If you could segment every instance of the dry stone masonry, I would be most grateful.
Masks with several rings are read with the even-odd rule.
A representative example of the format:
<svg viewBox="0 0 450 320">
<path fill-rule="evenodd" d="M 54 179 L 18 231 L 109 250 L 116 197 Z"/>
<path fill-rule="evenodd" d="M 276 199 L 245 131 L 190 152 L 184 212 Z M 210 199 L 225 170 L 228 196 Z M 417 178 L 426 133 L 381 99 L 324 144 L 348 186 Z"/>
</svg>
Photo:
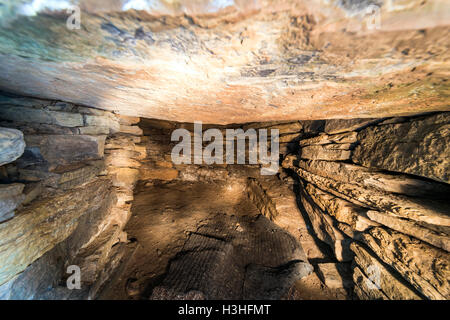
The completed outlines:
<svg viewBox="0 0 450 320">
<path fill-rule="evenodd" d="M 449 132 L 450 113 L 446 112 L 413 117 L 371 120 L 327 120 L 321 132 L 299 142 L 300 152 L 287 155 L 283 161 L 283 166 L 298 179 L 301 204 L 312 225 L 315 235 L 330 247 L 338 261 L 348 261 L 352 263 L 353 282 L 354 292 L 359 299 L 450 299 L 450 242 L 449 238 L 450 208 L 447 198 L 449 193 L 448 174 L 450 167 Z"/>
<path fill-rule="evenodd" d="M 446 112 L 391 118 L 248 123 L 222 126 L 204 125 L 203 131 L 216 127 L 225 137 L 226 129 L 267 129 L 269 134 L 277 128 L 281 169 L 275 176 L 261 176 L 262 163 L 248 164 L 249 150 L 245 150 L 246 164 L 227 164 L 208 163 L 174 164 L 170 154 L 178 141 L 171 141 L 171 132 L 181 128 L 189 131 L 194 151 L 194 124 L 133 117 L 65 102 L 21 97 L 2 93 L 0 100 L 0 275 L 0 299 L 9 299 L 184 298 L 195 297 L 201 299 L 215 298 L 362 299 L 450 299 L 450 208 L 446 199 L 450 191 L 448 183 L 450 115 Z M 276 241 L 288 241 L 297 253 L 286 258 L 275 256 L 267 263 L 258 253 L 266 232 L 276 232 L 277 236 L 264 245 L 277 246 Z M 68 290 L 65 283 L 69 264 L 79 266 L 82 274 L 82 290 Z M 253 267 L 245 269 L 239 256 L 252 249 L 254 241 L 259 249 L 252 255 L 244 255 Z M 263 222 L 264 228 L 254 234 L 246 233 L 242 226 Z M 235 266 L 217 278 L 208 277 L 226 262 Z M 195 272 L 185 279 L 178 276 L 192 267 Z M 189 290 L 188 282 L 198 280 L 195 292 Z M 240 281 L 231 284 L 225 275 L 231 275 Z M 205 266 L 196 265 L 197 259 L 203 259 Z M 223 142 L 224 151 L 230 141 L 226 137 Z M 204 254 L 210 249 L 218 254 Z"/>
<path fill-rule="evenodd" d="M 73 0 L 67 1 L 1 0 L 0 5 L 0 299 L 117 299 L 137 300 L 160 299 L 229 299 L 450 300 L 450 115 L 449 94 L 450 0 Z"/>
<path fill-rule="evenodd" d="M 1 139 L 2 160 L 0 192 L 0 262 L 0 298 L 5 299 L 33 299 L 94 298 L 123 254 L 123 247 L 127 242 L 127 236 L 123 229 L 131 214 L 130 202 L 133 198 L 133 190 L 138 178 L 139 159 L 145 158 L 145 149 L 139 146 L 142 132 L 137 125 L 140 118 L 115 115 L 110 112 L 60 102 L 23 98 L 3 94 L 0 99 Z M 64 282 L 67 265 L 78 265 L 81 270 L 84 290 L 76 293 L 67 289 Z"/>
</svg>

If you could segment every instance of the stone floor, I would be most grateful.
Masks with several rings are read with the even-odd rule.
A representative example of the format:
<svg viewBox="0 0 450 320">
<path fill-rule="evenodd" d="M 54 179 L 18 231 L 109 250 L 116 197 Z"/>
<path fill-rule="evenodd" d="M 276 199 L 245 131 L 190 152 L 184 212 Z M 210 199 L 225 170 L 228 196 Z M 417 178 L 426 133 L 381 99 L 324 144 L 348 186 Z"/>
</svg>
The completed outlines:
<svg viewBox="0 0 450 320">
<path fill-rule="evenodd" d="M 138 186 L 132 208 L 133 214 L 126 228 L 130 240 L 127 258 L 101 294 L 100 299 L 333 299 L 344 298 L 337 291 L 328 289 L 312 271 L 313 266 L 309 264 L 303 249 L 297 239 L 260 214 L 257 208 L 248 198 L 242 181 L 200 183 L 173 182 Z"/>
</svg>

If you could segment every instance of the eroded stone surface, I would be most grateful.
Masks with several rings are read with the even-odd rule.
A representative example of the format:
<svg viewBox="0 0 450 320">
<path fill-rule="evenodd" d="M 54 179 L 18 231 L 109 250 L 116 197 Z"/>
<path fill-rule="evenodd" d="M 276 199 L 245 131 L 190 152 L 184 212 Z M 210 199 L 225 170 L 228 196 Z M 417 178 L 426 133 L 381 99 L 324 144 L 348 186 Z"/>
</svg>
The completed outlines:
<svg viewBox="0 0 450 320">
<path fill-rule="evenodd" d="M 335 256 L 338 261 L 349 261 L 353 259 L 353 254 L 350 250 L 350 244 L 353 240 L 347 237 L 344 233 L 336 228 L 332 218 L 323 212 L 306 193 L 302 190 L 300 195 L 301 197 L 301 202 L 309 217 L 313 227 L 314 231 L 318 238 L 328 244 L 333 249 Z"/>
<path fill-rule="evenodd" d="M 333 143 L 338 143 L 342 144 L 347 143 L 353 143 L 357 142 L 357 132 L 351 131 L 352 132 L 348 132 L 332 135 L 324 134 L 320 134 L 319 136 L 312 138 L 308 139 L 304 139 L 299 142 L 299 145 L 302 147 L 310 145 L 321 145 Z"/>
<path fill-rule="evenodd" d="M 450 286 L 448 280 L 450 276 L 450 255 L 449 253 L 406 235 L 388 229 L 380 228 L 373 228 L 364 238 L 366 244 L 387 264 L 392 266 L 406 280 L 425 296 L 431 299 L 449 299 L 450 295 Z"/>
<path fill-rule="evenodd" d="M 20 157 L 23 153 L 25 148 L 25 143 L 23 135 L 21 131 L 14 129 L 4 128 L 0 128 L 0 166 L 11 162 L 15 160 Z"/>
<path fill-rule="evenodd" d="M 336 161 L 337 160 L 346 160 L 350 159 L 351 155 L 351 150 L 350 152 L 351 144 L 327 144 L 325 145 L 314 145 L 302 147 L 300 151 L 300 157 L 304 159 Z"/>
<path fill-rule="evenodd" d="M 404 219 L 399 218 L 384 212 L 369 210 L 367 213 L 367 215 L 370 219 L 390 228 L 394 230 L 411 236 L 421 240 L 437 247 L 445 250 L 450 253 L 450 239 L 449 232 L 448 228 L 440 230 L 433 230 L 433 228 L 429 226 L 423 226 L 410 220 Z"/>
<path fill-rule="evenodd" d="M 54 197 L 34 203 L 19 213 L 15 218 L 0 224 L 0 261 L 2 261 L 2 268 L 0 271 L 0 285 L 11 279 L 17 274 L 23 271 L 27 266 L 66 238 L 76 229 L 79 218 L 83 215 L 92 210 L 97 210 L 103 203 L 102 199 L 108 194 L 110 185 L 107 180 L 100 179 L 78 189 L 75 189 Z M 11 241 L 15 243 L 15 246 L 10 246 Z"/>
<path fill-rule="evenodd" d="M 367 218 L 367 213 L 369 209 L 357 206 L 352 203 L 334 196 L 319 189 L 311 184 L 307 184 L 306 190 L 311 197 L 321 208 L 323 211 L 328 213 L 333 216 L 339 221 L 348 225 L 355 231 L 364 231 L 371 227 L 379 225 L 379 224 Z"/>
<path fill-rule="evenodd" d="M 382 264 L 374 255 L 370 253 L 362 246 L 356 243 L 352 243 L 351 249 L 355 254 L 355 261 L 368 278 L 363 280 L 366 281 L 366 286 L 370 291 L 375 290 L 381 290 L 390 300 L 420 300 L 423 298 L 417 294 L 405 280 L 393 273 L 395 272 Z"/>
<path fill-rule="evenodd" d="M 0 109 L 0 118 L 6 120 L 22 122 L 26 122 L 46 124 L 55 125 L 66 127 L 76 127 L 83 126 L 83 118 L 81 114 L 75 113 L 64 112 L 45 110 L 26 107 L 16 106 L 2 106 Z"/>
<path fill-rule="evenodd" d="M 380 1 L 382 22 L 379 28 L 371 29 L 364 13 L 369 1 L 355 7 L 317 0 L 273 1 L 235 1 L 233 5 L 211 11 L 211 2 L 192 1 L 190 5 L 177 5 L 171 1 L 158 2 L 163 9 L 139 7 L 149 12 L 126 8 L 123 1 L 105 3 L 82 0 L 82 28 L 74 32 L 66 27 L 66 19 L 54 13 L 25 17 L 7 13 L 0 34 L 1 44 L 0 85 L 3 89 L 27 95 L 59 99 L 133 116 L 193 122 L 197 120 L 212 123 L 231 123 L 255 121 L 398 116 L 428 111 L 447 110 L 446 87 L 448 64 L 448 2 L 443 0 L 426 2 L 416 1 L 395 8 L 386 1 Z M 168 2 L 175 6 L 167 9 Z"/>
<path fill-rule="evenodd" d="M 410 176 L 399 174 L 394 175 L 385 173 L 372 168 L 368 168 L 353 164 L 341 162 L 323 161 L 318 160 L 306 161 L 299 160 L 298 166 L 312 173 L 338 181 L 347 183 L 356 184 L 363 187 L 374 189 L 390 193 L 396 193 L 420 197 L 444 196 L 450 192 L 450 186 L 412 178 Z M 292 160 L 290 165 L 293 165 Z"/>
<path fill-rule="evenodd" d="M 24 190 L 24 185 L 19 183 L 15 183 L 11 184 L 0 184 L 0 223 L 11 218 L 14 216 L 14 211 L 23 201 L 26 197 L 22 194 L 23 188 Z"/>
<path fill-rule="evenodd" d="M 38 163 L 48 163 L 55 167 L 59 165 L 65 165 L 84 161 L 101 159 L 104 154 L 104 147 L 106 136 L 72 135 L 74 136 L 60 135 L 34 135 L 32 136 L 26 136 L 25 139 L 30 157 L 22 160 L 23 165 Z"/>
<path fill-rule="evenodd" d="M 247 188 L 248 196 L 264 216 L 268 218 L 295 237 L 301 244 L 304 251 L 309 261 L 327 261 L 329 252 L 317 243 L 317 239 L 313 237 L 313 232 L 307 223 L 298 205 L 297 198 L 292 185 L 288 184 L 286 180 L 281 180 L 276 177 L 269 177 L 262 179 L 258 177 L 260 179 L 249 179 L 247 183 Z"/>
<path fill-rule="evenodd" d="M 58 300 L 72 299 L 76 300 L 87 299 L 90 287 L 92 284 L 92 266 L 97 272 L 103 268 L 105 264 L 100 255 L 95 255 L 90 259 L 98 262 L 94 265 L 91 265 L 91 270 L 86 269 L 85 259 L 80 259 L 80 249 L 89 242 L 93 245 L 95 242 L 100 248 L 104 239 L 96 236 L 103 227 L 102 220 L 109 220 L 109 213 L 116 196 L 111 193 L 98 200 L 101 202 L 95 205 L 99 208 L 95 210 L 89 210 L 81 217 L 78 220 L 76 229 L 64 240 L 56 245 L 29 266 L 21 273 L 11 280 L 0 287 L 0 295 L 1 299 L 22 300 L 28 300 L 32 299 L 39 300 L 43 299 Z M 63 280 L 66 278 L 67 265 L 77 265 L 81 267 L 81 290 L 69 290 Z"/>
<path fill-rule="evenodd" d="M 355 266 L 353 274 L 353 280 L 355 285 L 354 287 L 354 291 L 357 297 L 362 300 L 389 300 L 389 298 L 363 273 L 359 267 Z"/>
<path fill-rule="evenodd" d="M 216 217 L 216 222 L 199 228 L 196 232 L 191 234 L 177 257 L 171 262 L 167 273 L 161 284 L 153 290 L 152 299 L 173 299 L 192 291 L 201 292 L 204 299 L 279 299 L 284 296 L 295 281 L 310 274 L 313 270 L 312 266 L 304 260 L 305 256 L 300 246 L 290 235 L 262 216 L 252 219 L 222 217 Z M 260 251 L 268 254 L 259 255 Z"/>
<path fill-rule="evenodd" d="M 369 127 L 358 133 L 359 146 L 356 147 L 352 156 L 352 161 L 367 167 L 373 167 L 392 171 L 408 173 L 433 179 L 441 182 L 450 183 L 450 163 L 448 157 L 450 153 L 450 112 L 446 112 L 424 118 L 425 119 L 397 124 Z"/>
<path fill-rule="evenodd" d="M 413 198 L 370 190 L 354 185 L 340 182 L 311 173 L 301 168 L 293 168 L 300 177 L 324 190 L 344 199 L 364 207 L 368 207 L 390 212 L 398 216 L 422 222 L 447 227 L 450 225 L 450 218 L 447 204 L 440 201 L 435 201 L 427 199 Z"/>
<path fill-rule="evenodd" d="M 353 288 L 353 283 L 350 270 L 350 265 L 347 263 L 321 263 L 317 265 L 319 276 L 324 279 L 324 283 L 327 287 L 335 289 L 340 288 Z"/>
<path fill-rule="evenodd" d="M 327 120 L 325 123 L 324 131 L 329 134 L 337 134 L 361 129 L 375 123 L 382 121 L 384 119 L 375 118 L 370 119 L 350 119 L 346 120 L 340 119 Z"/>
</svg>

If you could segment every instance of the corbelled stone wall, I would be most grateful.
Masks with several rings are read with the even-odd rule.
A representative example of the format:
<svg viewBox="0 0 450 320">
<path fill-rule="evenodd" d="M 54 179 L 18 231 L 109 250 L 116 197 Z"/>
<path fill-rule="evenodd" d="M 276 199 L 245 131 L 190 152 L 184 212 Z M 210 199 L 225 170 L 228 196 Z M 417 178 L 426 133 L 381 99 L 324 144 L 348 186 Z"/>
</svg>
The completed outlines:
<svg viewBox="0 0 450 320">
<path fill-rule="evenodd" d="M 302 208 L 312 225 L 312 234 L 330 247 L 336 260 L 343 264 L 351 262 L 354 292 L 361 299 L 450 299 L 450 286 L 448 280 L 450 276 L 450 209 L 447 198 L 450 190 L 448 175 L 450 164 L 448 158 L 450 151 L 450 113 L 439 113 L 412 117 L 381 119 L 327 120 L 323 125 L 321 133 L 302 138 L 299 142 L 299 152 L 286 156 L 282 165 L 298 179 L 299 187 L 297 194 Z"/>
<path fill-rule="evenodd" d="M 142 165 L 140 169 L 140 179 L 145 183 L 151 184 L 153 180 L 166 181 L 170 181 L 174 180 L 187 182 L 204 181 L 213 181 L 233 179 L 243 179 L 244 183 L 247 177 L 255 177 L 260 175 L 260 168 L 259 164 L 249 164 L 248 157 L 248 147 L 246 150 L 246 164 L 236 164 L 237 155 L 236 140 L 235 145 L 234 158 L 235 164 L 227 164 L 225 159 L 226 155 L 226 129 L 238 129 L 242 127 L 238 125 L 222 126 L 206 125 L 202 127 L 202 134 L 211 127 L 220 130 L 223 136 L 223 164 L 207 164 L 205 160 L 207 156 L 201 157 L 195 156 L 194 149 L 194 124 L 190 123 L 182 123 L 150 119 L 142 119 L 140 125 L 143 130 L 142 144 L 146 149 L 146 158 L 142 160 Z M 173 149 L 180 141 L 171 141 L 172 132 L 177 129 L 186 129 L 189 133 L 191 137 L 191 164 L 174 164 L 171 158 L 171 153 Z M 201 144 L 203 149 L 211 142 L 201 140 Z"/>
<path fill-rule="evenodd" d="M 1 151 L 0 190 L 0 299 L 78 299 L 95 298 L 104 283 L 120 262 L 127 244 L 127 236 L 123 229 L 131 214 L 130 202 L 133 198 L 133 190 L 138 178 L 139 159 L 145 158 L 145 148 L 139 146 L 142 131 L 137 125 L 139 118 L 122 116 L 95 109 L 62 102 L 40 100 L 13 96 L 4 94 L 0 98 L 0 147 Z M 66 268 L 70 265 L 77 265 L 81 271 L 81 290 L 69 290 L 66 286 Z"/>
<path fill-rule="evenodd" d="M 142 147 L 145 147 L 146 157 L 141 161 L 140 174 L 140 180 L 149 182 L 153 180 L 166 181 L 176 180 L 190 182 L 202 180 L 207 181 L 212 181 L 234 179 L 242 179 L 245 184 L 247 178 L 261 178 L 261 167 L 268 167 L 261 163 L 258 152 L 259 144 L 251 148 L 247 138 L 244 143 L 245 147 L 245 164 L 237 164 L 238 157 L 242 151 L 237 149 L 237 145 L 241 143 L 238 138 L 227 137 L 226 129 L 247 131 L 253 128 L 258 136 L 260 128 L 267 131 L 267 146 L 269 153 L 272 151 L 271 140 L 272 129 L 277 129 L 279 134 L 278 142 L 281 161 L 287 154 L 298 150 L 298 141 L 303 137 L 318 133 L 324 125 L 324 121 L 280 121 L 225 125 L 202 125 L 202 135 L 209 129 L 216 129 L 221 132 L 223 139 L 223 164 L 208 164 L 206 153 L 200 158 L 194 154 L 194 124 L 151 119 L 141 119 L 139 126 L 143 129 Z M 174 164 L 171 158 L 172 149 L 181 141 L 171 141 L 171 134 L 178 129 L 186 129 L 191 137 L 191 164 Z M 234 139 L 234 164 L 229 163 L 226 158 L 227 145 Z M 250 151 L 254 151 L 257 155 L 257 164 L 251 164 L 249 160 Z M 212 142 L 201 138 L 202 151 Z"/>
<path fill-rule="evenodd" d="M 188 185 L 194 182 L 241 182 L 247 194 L 259 212 L 293 235 L 301 245 L 314 270 L 311 275 L 342 298 L 377 299 L 450 299 L 450 254 L 450 208 L 445 198 L 449 193 L 450 113 L 436 113 L 410 117 L 367 119 L 271 122 L 220 126 L 204 125 L 203 130 L 218 128 L 224 137 L 224 159 L 227 141 L 225 129 L 268 129 L 269 138 L 272 129 L 279 130 L 280 162 L 284 168 L 276 176 L 261 176 L 261 163 L 248 165 L 249 150 L 245 150 L 246 164 L 173 164 L 170 153 L 178 141 L 171 141 L 171 133 L 180 127 L 188 130 L 194 143 L 194 124 L 137 118 L 64 102 L 41 100 L 1 94 L 0 103 L 0 299 L 96 299 L 117 269 L 133 250 L 124 228 L 130 218 L 135 194 L 156 184 L 174 182 Z M 68 265 L 78 265 L 81 270 L 82 290 L 69 290 L 66 286 Z M 202 140 L 202 147 L 210 143 Z"/>
</svg>

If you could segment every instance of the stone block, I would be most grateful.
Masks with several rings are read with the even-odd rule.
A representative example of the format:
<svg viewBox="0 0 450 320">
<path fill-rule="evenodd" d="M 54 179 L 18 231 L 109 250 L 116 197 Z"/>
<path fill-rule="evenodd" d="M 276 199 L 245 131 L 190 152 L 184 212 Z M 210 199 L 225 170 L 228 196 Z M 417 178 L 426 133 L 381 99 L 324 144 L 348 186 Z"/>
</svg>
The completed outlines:
<svg viewBox="0 0 450 320">
<path fill-rule="evenodd" d="M 20 157 L 23 153 L 25 149 L 25 144 L 23 135 L 21 131 L 14 129 L 4 128 L 0 128 L 0 166 L 8 163 L 12 162 Z"/>
</svg>

